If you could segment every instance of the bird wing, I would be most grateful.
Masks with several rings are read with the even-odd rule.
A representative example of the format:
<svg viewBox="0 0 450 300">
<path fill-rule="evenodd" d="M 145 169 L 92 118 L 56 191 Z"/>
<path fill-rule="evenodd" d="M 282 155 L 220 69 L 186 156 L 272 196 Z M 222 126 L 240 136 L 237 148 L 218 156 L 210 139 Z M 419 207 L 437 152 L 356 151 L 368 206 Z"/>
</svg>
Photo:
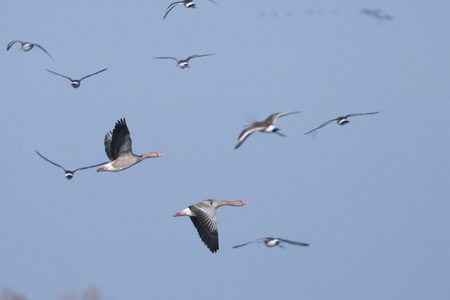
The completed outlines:
<svg viewBox="0 0 450 300">
<path fill-rule="evenodd" d="M 325 126 L 326 125 L 333 122 L 335 122 L 339 119 L 334 119 L 327 121 L 323 123 L 317 127 L 312 130 L 309 131 L 305 133 L 305 135 L 310 133 Z"/>
<path fill-rule="evenodd" d="M 234 246 L 232 247 L 234 248 L 238 248 L 249 244 L 254 243 L 261 241 L 261 239 L 256 239 L 258 240 L 255 240 L 242 244 Z"/>
<path fill-rule="evenodd" d="M 242 131 L 240 135 L 236 144 L 235 149 L 236 149 L 246 140 L 249 135 L 256 131 L 264 129 L 264 127 L 262 126 L 256 127 L 258 126 L 252 126 Z"/>
<path fill-rule="evenodd" d="M 44 70 L 47 70 L 49 72 L 62 77 L 69 79 L 71 81 L 73 81 L 70 77 L 63 75 L 47 69 Z"/>
<path fill-rule="evenodd" d="M 16 42 L 22 42 L 18 40 L 14 40 L 16 41 L 12 41 L 7 45 L 7 49 L 5 50 L 9 50 Z"/>
<path fill-rule="evenodd" d="M 172 59 L 178 62 L 180 61 L 176 58 L 174 57 L 155 57 L 155 59 Z"/>
<path fill-rule="evenodd" d="M 132 154 L 132 143 L 129 130 L 128 130 L 125 118 L 123 118 L 116 122 L 115 127 L 112 134 L 112 139 L 110 147 L 111 151 L 111 157 L 115 160 L 119 156 L 125 155 L 126 156 Z"/>
<path fill-rule="evenodd" d="M 113 158 L 111 151 L 112 133 L 113 132 L 110 132 L 106 134 L 104 139 L 105 151 L 107 155 L 110 160 L 111 161 L 112 161 L 116 158 Z"/>
<path fill-rule="evenodd" d="M 92 76 L 102 72 L 108 69 L 106 68 L 104 69 L 89 75 L 83 77 L 78 81 L 82 81 L 84 79 Z"/>
<path fill-rule="evenodd" d="M 62 169 L 66 172 L 66 169 L 60 165 L 56 163 L 51 161 L 42 155 L 36 150 L 35 150 L 38 155 L 45 160 L 50 163 Z"/>
<path fill-rule="evenodd" d="M 36 46 L 45 52 L 49 57 L 53 59 L 53 57 L 41 46 L 37 44 L 32 44 L 35 46 Z"/>
<path fill-rule="evenodd" d="M 206 200 L 193 205 L 189 206 L 189 208 L 197 217 L 190 217 L 191 220 L 196 228 L 201 239 L 211 252 L 216 252 L 219 248 L 219 244 L 217 226 L 217 219 L 214 207 Z"/>
<path fill-rule="evenodd" d="M 362 115 L 370 115 L 379 113 L 379 111 L 377 112 L 362 113 L 358 113 L 350 114 L 346 116 L 347 118 L 350 117 Z"/>
<path fill-rule="evenodd" d="M 188 62 L 192 59 L 194 58 L 213 55 L 215 54 L 202 54 L 200 55 L 193 55 L 187 58 L 185 61 Z"/>
<path fill-rule="evenodd" d="M 284 239 L 278 238 L 278 240 L 294 245 L 305 246 L 309 246 L 309 244 L 300 242 L 292 241 Z"/>
<path fill-rule="evenodd" d="M 272 124 L 280 117 L 281 117 L 292 114 L 300 113 L 300 111 L 297 111 L 293 112 L 288 112 L 276 113 L 269 116 L 266 120 L 266 121 L 270 121 L 271 125 Z"/>
<path fill-rule="evenodd" d="M 175 2 L 169 5 L 169 7 L 168 7 L 164 16 L 163 19 L 165 19 L 167 15 L 176 5 L 182 4 L 185 2 L 183 1 L 178 1 L 180 2 Z"/>
</svg>

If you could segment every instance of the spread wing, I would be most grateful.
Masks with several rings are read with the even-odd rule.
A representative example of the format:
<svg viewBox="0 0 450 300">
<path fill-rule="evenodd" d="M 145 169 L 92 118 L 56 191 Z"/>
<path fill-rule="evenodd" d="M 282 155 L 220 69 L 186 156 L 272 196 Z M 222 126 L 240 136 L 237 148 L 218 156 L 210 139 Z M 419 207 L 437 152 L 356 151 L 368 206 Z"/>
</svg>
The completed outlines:
<svg viewBox="0 0 450 300">
<path fill-rule="evenodd" d="M 327 121 L 323 123 L 317 127 L 312 130 L 309 131 L 305 133 L 305 135 L 310 133 L 327 125 L 328 124 L 333 123 L 331 122 L 335 122 L 339 119 L 333 119 L 328 121 Z"/>
<path fill-rule="evenodd" d="M 118 120 L 112 133 L 112 138 L 110 146 L 110 152 L 112 160 L 114 160 L 119 156 L 125 155 L 126 156 L 132 154 L 132 144 L 129 130 L 128 130 L 125 118 Z M 105 143 L 106 145 L 106 140 Z"/>
<path fill-rule="evenodd" d="M 49 57 L 53 59 L 53 57 L 41 46 L 37 44 L 35 44 L 33 45 L 39 48 L 46 53 Z"/>
<path fill-rule="evenodd" d="M 108 69 L 106 68 L 104 69 L 89 75 L 83 77 L 78 81 L 82 81 L 84 79 L 92 76 L 102 72 Z"/>
<path fill-rule="evenodd" d="M 187 58 L 186 61 L 187 62 L 189 62 L 191 59 L 199 57 L 214 55 L 215 54 L 204 54 L 200 55 L 193 55 Z"/>
<path fill-rule="evenodd" d="M 305 246 L 309 246 L 309 244 L 300 242 L 292 241 L 284 239 L 278 238 L 278 240 L 294 245 Z"/>
<path fill-rule="evenodd" d="M 172 59 L 178 62 L 180 61 L 176 58 L 174 57 L 155 57 L 155 59 Z"/>
<path fill-rule="evenodd" d="M 62 77 L 69 79 L 71 81 L 73 81 L 70 77 L 63 75 L 47 69 L 44 70 L 47 70 L 49 72 Z"/>
<path fill-rule="evenodd" d="M 38 155 L 45 160 L 50 163 L 62 169 L 66 172 L 65 168 L 58 164 L 54 162 L 53 162 L 42 155 L 36 150 L 35 150 Z"/>
<path fill-rule="evenodd" d="M 362 115 L 370 115 L 379 113 L 379 111 L 377 112 L 361 113 L 356 113 L 347 115 L 347 118 L 350 117 Z"/>
<path fill-rule="evenodd" d="M 297 111 L 293 112 L 288 112 L 276 113 L 271 115 L 267 118 L 265 122 L 269 122 L 268 121 L 272 124 L 280 117 L 281 117 L 292 114 L 300 113 L 300 111 Z"/>
<path fill-rule="evenodd" d="M 185 2 L 183 1 L 178 1 L 180 2 L 175 2 L 169 5 L 169 7 L 168 7 L 164 16 L 163 19 L 165 19 L 167 15 L 176 5 L 182 4 Z"/>
<path fill-rule="evenodd" d="M 9 50 L 16 42 L 20 42 L 21 44 L 21 41 L 17 40 L 13 41 L 12 41 L 7 45 L 7 49 L 5 50 Z"/>
<path fill-rule="evenodd" d="M 219 244 L 217 226 L 217 220 L 215 212 L 215 208 L 203 202 L 201 202 L 194 205 L 189 206 L 189 208 L 197 217 L 189 217 L 196 228 L 199 235 L 201 239 L 208 248 L 212 253 L 216 252 L 219 248 Z"/>
<path fill-rule="evenodd" d="M 249 135 L 256 131 L 261 130 L 265 128 L 264 126 L 258 126 L 260 127 L 254 126 L 252 126 L 242 131 L 240 135 L 236 144 L 235 149 L 236 149 L 246 140 Z"/>
</svg>

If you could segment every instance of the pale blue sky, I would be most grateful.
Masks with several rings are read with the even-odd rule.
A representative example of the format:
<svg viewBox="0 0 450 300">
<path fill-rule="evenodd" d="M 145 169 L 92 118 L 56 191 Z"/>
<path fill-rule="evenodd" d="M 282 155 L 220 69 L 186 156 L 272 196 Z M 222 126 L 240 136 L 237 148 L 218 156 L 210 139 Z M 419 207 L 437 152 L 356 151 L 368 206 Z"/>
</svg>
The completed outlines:
<svg viewBox="0 0 450 300">
<path fill-rule="evenodd" d="M 71 291 L 79 292 L 94 284 L 105 298 L 117 300 L 134 299 L 377 299 L 450 299 L 449 177 L 450 153 L 449 112 L 450 35 L 449 1 L 370 1 L 258 1 L 198 0 L 196 9 L 177 6 L 162 20 L 170 1 L 47 1 L 43 3 L 26 0 L 0 2 L 1 41 L 5 50 L 0 51 L 2 96 L 0 125 L 3 130 L 1 157 L 0 289 L 11 288 L 34 300 L 55 299 Z M 106 161 L 102 138 L 122 116 L 126 118 L 136 154 L 159 150 L 165 157 L 148 160 L 120 173 L 96 173 L 94 169 L 79 171 L 71 181 L 65 179 L 62 171 L 36 156 L 35 149 L 69 170 Z M 212 255 L 203 244 L 189 218 L 173 218 L 174 213 L 207 198 L 249 201 L 241 208 L 222 207 L 218 211 L 220 250 Z M 258 132 L 249 137 L 237 151 L 233 148 L 244 125 L 277 112 L 298 110 L 302 113 L 278 119 L 277 125 L 288 138 Z M 237 249 L 231 247 L 266 235 L 311 243 L 310 247 L 267 248 L 256 244 Z M 302 134 L 328 120 L 348 113 L 382 111 L 378 115 L 356 117 L 343 127 L 331 124 L 308 136 Z M 174 56 L 180 58 L 206 53 L 217 54 L 192 60 L 189 69 L 180 70 L 174 61 L 156 60 L 155 56 Z M 7 52 L 6 45 L 14 39 L 39 43 L 54 57 L 54 61 L 38 48 L 24 53 L 17 44 Z M 68 80 L 48 73 L 45 68 L 77 79 L 107 67 L 107 71 L 82 81 L 79 89 L 73 89 Z M 379 9 L 395 18 L 390 22 L 381 22 L 360 13 L 363 8 Z"/>
</svg>

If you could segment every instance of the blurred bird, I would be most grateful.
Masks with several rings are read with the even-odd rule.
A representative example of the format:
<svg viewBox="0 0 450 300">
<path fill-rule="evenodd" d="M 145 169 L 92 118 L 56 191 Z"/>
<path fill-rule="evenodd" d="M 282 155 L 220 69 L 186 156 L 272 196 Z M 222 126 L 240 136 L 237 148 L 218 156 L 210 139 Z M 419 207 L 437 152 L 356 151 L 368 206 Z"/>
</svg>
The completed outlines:
<svg viewBox="0 0 450 300">
<path fill-rule="evenodd" d="M 214 254 L 219 248 L 219 244 L 217 226 L 216 208 L 223 206 L 234 206 L 239 207 L 248 204 L 248 202 L 240 200 L 232 201 L 228 201 L 217 199 L 208 199 L 189 206 L 188 208 L 174 214 L 174 217 L 181 216 L 189 216 L 197 231 L 200 237 L 209 250 Z"/>
<path fill-rule="evenodd" d="M 359 113 L 351 114 L 344 116 L 339 117 L 335 119 L 330 120 L 323 123 L 314 129 L 305 133 L 306 134 L 308 134 L 327 125 L 328 124 L 335 122 L 340 125 L 344 125 L 350 122 L 350 121 L 347 120 L 348 118 L 361 115 L 367 115 L 376 114 L 380 112 L 371 112 L 369 113 Z"/>
<path fill-rule="evenodd" d="M 169 5 L 163 18 L 164 19 L 165 19 L 168 13 L 177 5 L 183 4 L 186 8 L 193 7 L 191 8 L 195 8 L 195 5 L 193 0 L 183 0 L 185 1 L 181 1 L 175 2 Z"/>
<path fill-rule="evenodd" d="M 124 170 L 148 158 L 156 158 L 164 155 L 158 152 L 153 152 L 142 155 L 136 155 L 132 153 L 132 143 L 129 130 L 128 130 L 125 118 L 116 121 L 114 130 L 106 134 L 104 139 L 105 151 L 110 161 L 97 170 L 97 172 L 105 171 L 116 172 Z"/>
<path fill-rule="evenodd" d="M 309 244 L 287 240 L 286 239 L 276 238 L 266 237 L 268 238 L 263 238 L 255 240 L 239 245 L 232 247 L 235 248 L 241 247 L 252 243 L 260 243 L 264 242 L 267 247 L 271 247 L 278 246 L 282 248 L 285 248 L 279 243 L 284 242 L 294 245 L 305 246 L 309 246 Z"/>
<path fill-rule="evenodd" d="M 40 45 L 28 42 L 18 41 L 20 40 L 14 40 L 16 41 L 11 41 L 7 46 L 7 50 L 8 50 L 17 42 L 21 43 L 21 48 L 19 48 L 19 50 L 28 51 L 32 49 L 35 46 L 39 48 L 45 52 L 49 57 L 53 59 L 53 57 L 41 46 Z"/>
<path fill-rule="evenodd" d="M 89 75 L 85 76 L 78 80 L 74 80 L 69 77 L 55 72 L 50 70 L 46 69 L 47 71 L 54 74 L 68 79 L 71 81 L 71 86 L 72 84 L 73 88 L 78 88 L 80 85 L 81 81 L 87 78 L 102 72 L 108 69 L 106 68 L 104 69 Z"/>
<path fill-rule="evenodd" d="M 54 165 L 64 170 L 66 178 L 69 180 L 74 176 L 74 173 L 80 170 L 82 170 L 100 166 L 106 163 L 103 163 L 86 167 L 78 168 L 73 171 L 67 170 L 63 167 L 60 165 L 56 163 L 51 161 L 45 157 L 36 150 L 35 150 L 38 155 L 45 160 Z"/>
<path fill-rule="evenodd" d="M 155 57 L 155 59 L 172 59 L 176 61 L 177 61 L 177 65 L 182 69 L 189 67 L 188 63 L 191 59 L 199 57 L 214 55 L 215 54 L 203 54 L 201 55 L 193 55 L 184 60 L 178 60 L 177 58 L 173 57 Z"/>
<path fill-rule="evenodd" d="M 284 137 L 286 137 L 285 135 L 279 132 L 280 129 L 275 127 L 274 124 L 278 118 L 284 116 L 292 114 L 298 113 L 301 111 L 297 111 L 293 112 L 288 112 L 276 113 L 269 116 L 265 121 L 259 122 L 254 122 L 246 129 L 242 131 L 240 135 L 236 144 L 235 149 L 237 149 L 245 140 L 249 135 L 256 131 L 267 132 L 272 132 Z"/>
</svg>

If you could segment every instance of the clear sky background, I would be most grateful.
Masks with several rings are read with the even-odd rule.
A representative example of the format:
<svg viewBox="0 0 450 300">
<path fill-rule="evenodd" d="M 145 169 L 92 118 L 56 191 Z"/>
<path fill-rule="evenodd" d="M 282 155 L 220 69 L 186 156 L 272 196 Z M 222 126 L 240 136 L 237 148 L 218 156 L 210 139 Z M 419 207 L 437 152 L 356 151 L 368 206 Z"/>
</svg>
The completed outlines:
<svg viewBox="0 0 450 300">
<path fill-rule="evenodd" d="M 10 288 L 34 300 L 53 299 L 95 285 L 106 299 L 179 299 L 450 299 L 450 217 L 449 143 L 450 3 L 446 1 L 266 1 L 198 0 L 196 9 L 177 6 L 162 20 L 170 1 L 18 1 L 0 1 L 1 38 L 0 105 L 1 148 L 0 289 Z M 40 159 L 35 150 L 69 169 L 107 162 L 103 144 L 104 136 L 122 116 L 126 118 L 136 154 L 158 151 L 165 157 L 147 160 L 120 173 L 95 173 L 95 168 L 77 172 L 71 181 L 65 179 L 63 171 Z M 249 201 L 248 205 L 239 208 L 223 207 L 218 210 L 220 250 L 214 255 L 204 246 L 189 218 L 173 218 L 174 213 L 207 198 Z M 300 114 L 279 118 L 277 125 L 287 137 L 256 132 L 237 150 L 233 149 L 243 126 L 277 112 L 301 110 Z M 308 247 L 269 248 L 255 244 L 233 250 L 234 245 L 267 236 L 280 237 L 312 244 Z M 346 114 L 379 111 L 377 115 L 354 117 L 346 126 L 329 125 L 308 136 L 303 134 L 327 120 Z M 179 70 L 175 61 L 153 59 L 157 56 L 174 56 L 179 58 L 208 53 L 217 55 L 193 59 L 189 69 Z M 38 48 L 23 53 L 18 43 L 6 52 L 6 45 L 14 39 L 39 43 L 54 57 L 54 61 Z M 109 70 L 83 81 L 78 89 L 71 88 L 69 80 L 48 73 L 45 68 L 77 79 L 104 68 Z M 380 9 L 395 20 L 382 22 L 359 12 L 364 9 Z"/>
</svg>

